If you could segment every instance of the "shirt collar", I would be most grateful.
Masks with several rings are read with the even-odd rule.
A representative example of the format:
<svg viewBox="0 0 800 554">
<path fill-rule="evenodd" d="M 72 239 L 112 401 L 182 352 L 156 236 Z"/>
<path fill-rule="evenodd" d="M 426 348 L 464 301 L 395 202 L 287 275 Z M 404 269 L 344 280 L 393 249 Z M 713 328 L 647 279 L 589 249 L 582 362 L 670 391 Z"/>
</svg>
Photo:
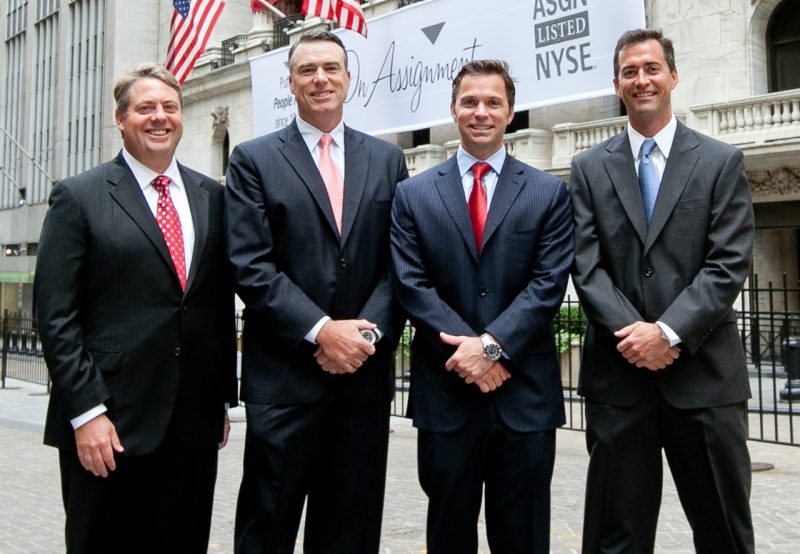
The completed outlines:
<svg viewBox="0 0 800 554">
<path fill-rule="evenodd" d="M 677 128 L 677 121 L 674 113 L 670 120 L 656 135 L 652 137 L 655 141 L 658 147 L 659 151 L 663 154 L 665 159 L 668 158 Z M 631 147 L 632 153 L 634 160 L 638 160 L 639 153 L 642 143 L 649 137 L 645 137 L 628 124 L 627 127 L 627 132 Z"/>
<path fill-rule="evenodd" d="M 157 176 L 162 175 L 169 177 L 174 185 L 181 189 L 183 184 L 177 164 L 176 158 L 173 156 L 169 166 L 163 173 L 158 173 L 143 164 L 138 160 L 123 147 L 122 151 L 122 155 L 131 170 L 141 189 L 145 189 Z"/>
<path fill-rule="evenodd" d="M 483 161 L 489 163 L 494 172 L 499 175 L 505 161 L 507 154 L 504 144 L 493 154 L 485 160 L 480 160 L 467 152 L 459 145 L 456 155 L 456 159 L 462 179 L 476 162 Z"/>
<path fill-rule="evenodd" d="M 325 133 L 304 120 L 300 116 L 296 116 L 296 121 L 299 131 L 304 141 L 308 145 L 309 151 L 313 151 L 317 146 L 321 137 Z M 334 143 L 344 152 L 344 124 L 341 120 L 331 132 L 327 133 L 331 135 Z"/>
</svg>

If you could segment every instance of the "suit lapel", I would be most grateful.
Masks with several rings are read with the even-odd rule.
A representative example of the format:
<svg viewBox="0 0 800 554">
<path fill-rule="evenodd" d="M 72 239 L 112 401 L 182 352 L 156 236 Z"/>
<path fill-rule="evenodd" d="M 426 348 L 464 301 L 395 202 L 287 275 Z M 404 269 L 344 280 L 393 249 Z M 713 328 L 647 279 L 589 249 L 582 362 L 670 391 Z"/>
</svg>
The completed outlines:
<svg viewBox="0 0 800 554">
<path fill-rule="evenodd" d="M 208 230 L 209 203 L 209 194 L 199 181 L 189 175 L 179 163 L 179 167 L 184 184 L 192 217 L 195 234 L 191 266 L 188 270 L 186 290 L 189 290 L 195 278 L 203 253 L 206 242 Z"/>
<path fill-rule="evenodd" d="M 344 135 L 346 163 L 345 162 L 343 219 L 342 226 L 341 243 L 345 244 L 356 218 L 366 185 L 371 154 L 371 150 L 368 145 L 364 144 L 363 138 L 357 135 L 346 126 Z"/>
<path fill-rule="evenodd" d="M 146 201 L 139 185 L 129 168 L 120 154 L 116 159 L 109 177 L 111 196 L 139 227 L 150 241 L 175 277 L 176 283 L 178 278 L 161 231 Z"/>
<path fill-rule="evenodd" d="M 280 137 L 281 143 L 278 147 L 287 162 L 294 170 L 308 189 L 317 205 L 323 214 L 332 232 L 338 237 L 339 233 L 335 221 L 327 190 L 317 167 L 306 144 L 303 140 L 296 123 L 293 122 Z"/>
<path fill-rule="evenodd" d="M 692 132 L 682 124 L 678 123 L 672 146 L 660 184 L 649 233 L 645 247 L 646 252 L 662 230 L 680 197 L 682 196 L 691 175 L 699 160 L 699 155 L 695 150 L 699 144 Z"/>
<path fill-rule="evenodd" d="M 449 161 L 439 169 L 439 174 L 435 179 L 434 184 L 451 218 L 466 244 L 474 260 L 478 262 L 478 254 L 473 233 L 472 225 L 469 215 L 462 181 L 455 155 Z"/>
<path fill-rule="evenodd" d="M 605 166 L 612 184 L 628 217 L 632 223 L 636 232 L 643 244 L 646 242 L 648 229 L 642 197 L 635 168 L 635 164 L 631 154 L 631 148 L 627 133 L 623 132 L 612 139 L 606 147 L 609 154 L 604 161 Z"/>
<path fill-rule="evenodd" d="M 486 226 L 484 231 L 482 248 L 485 248 L 490 238 L 497 229 L 504 219 L 507 213 L 523 186 L 524 182 L 522 169 L 518 164 L 515 159 L 507 155 L 504 165 L 499 175 L 487 216 Z"/>
</svg>

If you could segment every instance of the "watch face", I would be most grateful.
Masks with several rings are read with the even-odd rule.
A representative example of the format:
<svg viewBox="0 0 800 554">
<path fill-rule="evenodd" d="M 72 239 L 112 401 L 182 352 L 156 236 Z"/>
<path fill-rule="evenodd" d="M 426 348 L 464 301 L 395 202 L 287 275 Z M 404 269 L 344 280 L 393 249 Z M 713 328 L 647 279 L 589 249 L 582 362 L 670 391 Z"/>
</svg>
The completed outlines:
<svg viewBox="0 0 800 554">
<path fill-rule="evenodd" d="M 492 361 L 496 361 L 500 359 L 502 352 L 502 350 L 499 345 L 491 343 L 484 345 L 484 356 Z"/>
<path fill-rule="evenodd" d="M 377 342 L 377 337 L 375 333 L 371 330 L 366 329 L 361 331 L 361 335 L 364 340 L 370 344 L 375 344 L 376 340 Z"/>
</svg>

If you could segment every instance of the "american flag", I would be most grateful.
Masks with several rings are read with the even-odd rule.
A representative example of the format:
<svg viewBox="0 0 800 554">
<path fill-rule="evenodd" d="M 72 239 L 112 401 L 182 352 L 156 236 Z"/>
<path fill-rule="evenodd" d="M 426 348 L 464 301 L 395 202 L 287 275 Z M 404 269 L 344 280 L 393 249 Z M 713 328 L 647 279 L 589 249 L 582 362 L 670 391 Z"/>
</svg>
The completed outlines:
<svg viewBox="0 0 800 554">
<path fill-rule="evenodd" d="M 262 1 L 267 3 L 273 5 L 279 0 L 251 0 L 251 8 L 253 12 L 258 11 L 268 11 L 268 8 L 263 5 Z"/>
<path fill-rule="evenodd" d="M 170 40 L 168 45 L 166 67 L 173 73 L 180 84 L 184 82 L 193 69 L 196 61 L 204 50 L 210 35 L 220 15 L 225 4 L 222 0 L 173 0 L 174 11 L 170 24 Z"/>
<path fill-rule="evenodd" d="M 333 21 L 341 27 L 355 31 L 367 37 L 367 28 L 364 14 L 361 8 L 359 0 L 304 0 L 301 12 L 307 16 L 314 16 L 319 17 Z"/>
</svg>

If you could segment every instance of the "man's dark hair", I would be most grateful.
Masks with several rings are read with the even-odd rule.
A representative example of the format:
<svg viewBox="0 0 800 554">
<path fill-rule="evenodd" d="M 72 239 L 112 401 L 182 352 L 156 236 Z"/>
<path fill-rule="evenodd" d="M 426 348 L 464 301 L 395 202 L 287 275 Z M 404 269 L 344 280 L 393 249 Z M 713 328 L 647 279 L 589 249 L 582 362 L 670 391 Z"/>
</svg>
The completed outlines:
<svg viewBox="0 0 800 554">
<path fill-rule="evenodd" d="M 453 80 L 451 101 L 455 103 L 463 77 L 467 75 L 499 75 L 504 81 L 508 103 L 513 112 L 515 101 L 515 86 L 509 72 L 510 70 L 508 63 L 502 60 L 489 59 L 485 60 L 474 60 L 464 65 Z"/>
<path fill-rule="evenodd" d="M 151 78 L 159 80 L 177 92 L 181 111 L 183 110 L 183 98 L 180 84 L 171 72 L 162 65 L 148 62 L 140 65 L 132 69 L 125 72 L 119 80 L 115 83 L 114 90 L 114 96 L 116 103 L 116 108 L 124 118 L 127 114 L 130 98 L 131 90 L 134 84 L 139 81 L 144 79 Z"/>
<path fill-rule="evenodd" d="M 302 34 L 298 40 L 290 48 L 288 55 L 289 70 L 292 71 L 292 59 L 297 47 L 301 44 L 311 42 L 331 42 L 337 44 L 342 50 L 344 54 L 344 67 L 346 71 L 348 68 L 348 62 L 346 49 L 343 43 L 338 36 L 328 31 L 322 30 L 314 30 Z"/>
<path fill-rule="evenodd" d="M 631 45 L 636 44 L 650 40 L 656 40 L 661 46 L 670 71 L 671 72 L 676 71 L 674 48 L 671 40 L 665 37 L 661 31 L 653 29 L 638 29 L 625 32 L 619 39 L 616 45 L 613 62 L 614 78 L 617 79 L 619 75 L 619 55 L 621 50 Z"/>
</svg>

